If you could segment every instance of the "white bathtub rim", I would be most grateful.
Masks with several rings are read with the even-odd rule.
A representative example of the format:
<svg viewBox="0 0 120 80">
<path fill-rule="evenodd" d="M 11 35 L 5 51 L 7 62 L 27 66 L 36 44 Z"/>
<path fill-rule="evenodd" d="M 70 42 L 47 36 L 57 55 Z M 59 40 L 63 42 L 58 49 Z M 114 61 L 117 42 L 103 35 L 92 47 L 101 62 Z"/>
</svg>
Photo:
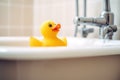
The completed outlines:
<svg viewBox="0 0 120 80">
<path fill-rule="evenodd" d="M 13 46 L 0 46 L 0 59 L 4 59 L 19 60 L 34 60 L 49 59 L 54 59 L 69 58 L 87 57 L 97 56 L 101 56 L 116 55 L 120 55 L 120 47 L 119 45 L 111 46 L 111 44 L 99 45 L 99 43 L 96 43 L 100 46 L 93 45 L 85 46 L 75 46 L 59 47 L 48 47 L 32 48 L 28 46 L 26 48 L 25 46 L 21 47 L 15 46 L 17 47 Z M 16 41 L 28 41 L 29 39 L 29 37 L 0 37 L 0 41 L 6 42 L 5 41 L 5 40 L 7 41 L 9 40 L 13 42 Z M 98 39 L 94 39 L 95 42 Z M 83 40 L 87 40 L 85 39 L 80 39 Z M 70 38 L 72 37 L 67 37 Z"/>
<path fill-rule="evenodd" d="M 86 48 L 69 48 L 69 49 L 65 47 L 61 48 L 61 47 L 55 49 L 57 50 L 53 50 L 56 48 L 48 48 L 47 51 L 45 50 L 46 48 L 23 48 L 17 47 L 12 49 L 8 48 L 4 48 L 2 47 L 0 51 L 0 59 L 4 59 L 19 60 L 34 60 L 49 59 L 54 59 L 69 58 L 73 58 L 86 57 L 101 56 L 116 55 L 120 55 L 120 51 L 116 50 L 118 49 L 112 48 L 99 48 L 101 47 L 97 48 L 97 47 L 93 50 L 92 46 L 90 49 L 90 47 Z M 103 51 L 105 52 L 107 53 L 103 53 Z M 13 50 L 14 49 L 16 50 Z"/>
</svg>

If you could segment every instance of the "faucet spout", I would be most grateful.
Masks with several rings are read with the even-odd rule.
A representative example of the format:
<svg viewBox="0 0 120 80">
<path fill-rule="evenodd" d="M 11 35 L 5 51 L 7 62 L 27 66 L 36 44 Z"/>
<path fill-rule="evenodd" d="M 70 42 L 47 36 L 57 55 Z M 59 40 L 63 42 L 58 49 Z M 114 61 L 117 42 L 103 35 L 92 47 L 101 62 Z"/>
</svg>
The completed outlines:
<svg viewBox="0 0 120 80">
<path fill-rule="evenodd" d="M 97 26 L 106 25 L 106 19 L 101 17 L 96 18 L 92 18 L 91 16 L 91 18 L 85 17 L 77 17 L 74 19 L 74 23 L 77 24 L 89 25 L 93 25 Z"/>
</svg>

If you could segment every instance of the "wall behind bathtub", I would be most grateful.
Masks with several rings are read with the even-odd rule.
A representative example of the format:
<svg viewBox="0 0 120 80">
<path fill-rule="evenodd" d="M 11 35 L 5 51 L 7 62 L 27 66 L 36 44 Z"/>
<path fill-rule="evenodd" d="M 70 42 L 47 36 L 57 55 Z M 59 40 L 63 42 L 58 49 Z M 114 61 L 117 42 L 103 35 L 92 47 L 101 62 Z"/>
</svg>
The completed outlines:
<svg viewBox="0 0 120 80">
<path fill-rule="evenodd" d="M 75 16 L 75 0 L 0 0 L 0 10 L 1 14 L 0 15 L 0 36 L 32 36 L 30 35 L 40 36 L 39 28 L 40 24 L 46 20 L 48 20 L 50 19 L 56 22 L 57 23 L 61 23 L 62 27 L 62 28 L 59 35 L 64 36 L 73 36 L 74 32 L 74 28 L 75 28 L 73 23 L 73 19 Z M 95 17 L 99 16 L 101 11 L 102 11 L 102 1 L 100 0 L 87 0 L 87 16 L 90 17 Z M 111 3 L 112 11 L 115 12 L 115 24 L 117 24 L 120 28 L 120 17 L 118 17 L 120 12 L 119 4 L 120 2 L 119 0 L 111 0 Z M 83 16 L 83 0 L 79 0 L 79 6 L 80 16 Z M 95 37 L 98 38 L 98 27 L 95 27 L 95 32 L 89 35 L 88 37 L 91 38 Z M 120 32 L 118 32 L 114 35 L 117 35 L 113 38 L 117 39 L 120 39 L 119 35 L 120 33 Z M 80 33 L 78 33 L 78 36 L 81 37 Z M 88 26 L 86 27 L 90 27 L 92 26 Z M 83 26 L 79 27 L 80 28 Z"/>
<path fill-rule="evenodd" d="M 33 22 L 33 0 L 0 0 L 0 36 L 28 36 L 32 34 Z"/>
<path fill-rule="evenodd" d="M 114 23 L 117 25 L 118 29 L 118 30 L 115 34 L 114 39 L 120 39 L 120 0 L 111 0 L 111 8 L 115 15 L 115 19 Z"/>
<path fill-rule="evenodd" d="M 60 34 L 58 35 L 65 36 L 72 36 L 74 35 L 74 31 L 75 27 L 73 21 L 73 20 L 75 16 L 75 0 L 57 0 L 59 1 L 53 0 L 34 0 L 34 15 L 35 13 L 34 18 L 34 30 L 33 34 L 35 35 L 39 35 L 40 34 L 38 30 L 39 30 L 39 27 L 42 22 L 46 20 L 50 20 L 49 19 L 53 20 L 58 23 L 61 23 L 62 24 L 62 28 Z M 92 13 L 86 15 L 90 16 L 98 16 L 99 12 L 100 14 L 101 6 L 101 1 L 99 0 L 92 0 L 94 1 L 88 0 L 88 7 L 90 7 L 90 9 L 88 9 L 88 13 L 89 11 Z M 80 16 L 83 16 L 83 0 L 79 0 L 79 4 L 80 4 L 79 6 Z M 98 35 L 98 33 L 96 30 L 95 33 L 97 33 L 96 35 L 92 34 L 88 36 L 90 37 L 97 37 Z M 78 36 L 81 37 L 80 33 L 78 33 Z M 95 6 L 100 5 L 97 7 Z M 98 28 L 95 29 L 98 30 Z M 81 28 L 80 26 L 79 28 Z"/>
<path fill-rule="evenodd" d="M 73 20 L 75 12 L 74 13 L 75 9 L 74 11 L 75 7 L 74 9 L 75 5 L 74 7 L 75 3 L 74 2 L 76 1 L 72 0 L 56 0 L 58 1 L 54 0 L 34 0 L 34 15 L 35 13 L 34 20 L 34 35 L 38 35 L 40 34 L 39 29 L 40 24 L 45 21 L 48 20 L 52 20 L 56 22 L 57 23 L 61 23 L 62 27 L 59 35 L 70 36 L 74 35 L 73 34 L 74 28 Z"/>
</svg>

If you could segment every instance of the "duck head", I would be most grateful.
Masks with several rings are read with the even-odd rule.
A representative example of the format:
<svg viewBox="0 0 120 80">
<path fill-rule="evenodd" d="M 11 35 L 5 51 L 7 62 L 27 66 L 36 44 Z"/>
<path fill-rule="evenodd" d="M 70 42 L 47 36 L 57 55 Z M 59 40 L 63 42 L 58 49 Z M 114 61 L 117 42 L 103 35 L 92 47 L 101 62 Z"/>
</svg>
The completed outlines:
<svg viewBox="0 0 120 80">
<path fill-rule="evenodd" d="M 60 24 L 56 24 L 52 21 L 51 20 L 44 22 L 40 27 L 40 31 L 43 36 L 44 37 L 48 37 L 46 38 L 52 37 L 52 38 L 57 36 L 58 33 L 61 27 L 61 25 Z"/>
</svg>

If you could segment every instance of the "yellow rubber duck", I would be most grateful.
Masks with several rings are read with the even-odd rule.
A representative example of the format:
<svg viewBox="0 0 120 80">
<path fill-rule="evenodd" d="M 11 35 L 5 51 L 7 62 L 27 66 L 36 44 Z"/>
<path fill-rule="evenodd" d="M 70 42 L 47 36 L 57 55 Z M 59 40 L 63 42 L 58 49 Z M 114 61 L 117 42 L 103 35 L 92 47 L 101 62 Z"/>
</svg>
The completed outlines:
<svg viewBox="0 0 120 80">
<path fill-rule="evenodd" d="M 57 37 L 57 35 L 61 27 L 61 25 L 60 24 L 56 24 L 52 21 L 51 20 L 44 22 L 40 27 L 40 31 L 43 36 L 43 38 L 44 39 L 40 40 L 34 37 L 30 37 L 30 46 L 32 47 L 47 46 L 52 46 L 50 47 L 55 46 L 67 46 L 67 39 L 65 38 L 61 38 Z"/>
</svg>

